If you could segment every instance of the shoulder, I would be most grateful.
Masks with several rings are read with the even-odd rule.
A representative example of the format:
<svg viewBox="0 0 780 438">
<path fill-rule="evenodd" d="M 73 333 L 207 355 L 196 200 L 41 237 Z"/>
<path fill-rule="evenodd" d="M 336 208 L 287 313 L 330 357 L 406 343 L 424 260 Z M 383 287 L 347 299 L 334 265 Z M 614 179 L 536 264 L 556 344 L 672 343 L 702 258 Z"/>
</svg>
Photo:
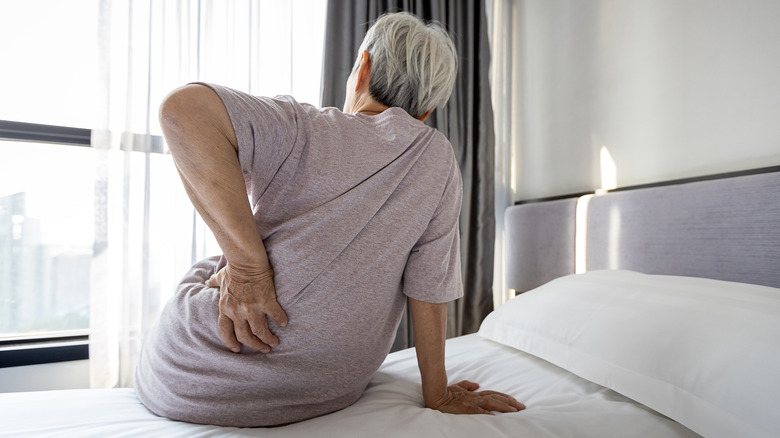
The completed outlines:
<svg viewBox="0 0 780 438">
<path fill-rule="evenodd" d="M 456 153 L 449 139 L 440 131 L 426 125 L 424 127 L 425 136 L 430 137 L 425 152 L 427 160 L 434 162 L 438 172 L 443 179 L 447 179 L 448 183 L 455 182 L 460 182 L 461 175 Z"/>
</svg>

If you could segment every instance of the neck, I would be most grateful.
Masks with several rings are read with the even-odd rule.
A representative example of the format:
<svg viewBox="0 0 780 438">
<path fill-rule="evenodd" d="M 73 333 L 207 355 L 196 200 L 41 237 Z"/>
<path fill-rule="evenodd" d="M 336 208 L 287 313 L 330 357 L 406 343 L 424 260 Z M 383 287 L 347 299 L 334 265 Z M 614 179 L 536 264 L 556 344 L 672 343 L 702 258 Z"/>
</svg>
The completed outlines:
<svg viewBox="0 0 780 438">
<path fill-rule="evenodd" d="M 365 94 L 357 97 L 354 104 L 351 109 L 350 113 L 359 113 L 369 115 L 376 115 L 381 113 L 389 108 L 389 107 L 378 102 L 369 96 Z"/>
<path fill-rule="evenodd" d="M 369 115 L 376 115 L 381 113 L 385 110 L 369 110 L 365 109 L 367 110 L 358 110 L 357 112 L 362 114 Z"/>
</svg>

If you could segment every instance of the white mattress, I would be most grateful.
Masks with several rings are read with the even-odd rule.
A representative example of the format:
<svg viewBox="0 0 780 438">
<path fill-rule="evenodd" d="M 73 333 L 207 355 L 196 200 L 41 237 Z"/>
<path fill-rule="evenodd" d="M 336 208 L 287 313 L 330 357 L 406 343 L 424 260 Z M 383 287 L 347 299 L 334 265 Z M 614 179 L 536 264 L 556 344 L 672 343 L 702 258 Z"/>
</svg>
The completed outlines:
<svg viewBox="0 0 780 438">
<path fill-rule="evenodd" d="M 344 410 L 300 423 L 280 427 L 247 429 L 197 425 L 172 421 L 153 415 L 139 402 L 132 389 L 74 390 L 0 394 L 0 436 L 72 437 L 145 436 L 190 437 L 232 436 L 263 437 L 377 437 L 392 436 L 415 437 L 633 437 L 689 437 L 698 436 L 681 425 L 613 391 L 585 380 L 538 358 L 474 335 L 447 340 L 447 367 L 451 382 L 467 379 L 481 383 L 482 388 L 510 393 L 528 406 L 523 412 L 492 415 L 449 415 L 423 408 L 415 354 L 413 349 L 390 354 L 358 402 Z"/>
</svg>

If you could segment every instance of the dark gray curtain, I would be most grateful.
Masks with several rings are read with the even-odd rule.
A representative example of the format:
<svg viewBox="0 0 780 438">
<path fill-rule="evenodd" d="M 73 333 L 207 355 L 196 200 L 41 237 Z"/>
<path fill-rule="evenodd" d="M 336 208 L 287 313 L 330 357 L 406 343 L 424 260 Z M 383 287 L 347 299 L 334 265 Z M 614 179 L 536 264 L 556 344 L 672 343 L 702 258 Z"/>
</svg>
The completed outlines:
<svg viewBox="0 0 780 438">
<path fill-rule="evenodd" d="M 357 56 L 357 51 L 368 28 L 384 12 L 409 11 L 426 21 L 435 20 L 445 25 L 456 44 L 459 56 L 459 70 L 452 96 L 446 106 L 435 110 L 427 123 L 443 132 L 453 145 L 463 177 L 464 197 L 460 220 L 462 271 L 464 286 L 464 297 L 450 304 L 448 310 L 448 337 L 476 332 L 483 318 L 492 310 L 493 257 L 495 229 L 494 206 L 494 143 L 493 116 L 490 98 L 489 69 L 490 53 L 484 0 L 329 0 L 326 30 L 321 105 L 342 108 L 345 96 L 345 83 Z M 405 315 L 401 323 L 393 350 L 412 346 L 410 319 Z"/>
</svg>

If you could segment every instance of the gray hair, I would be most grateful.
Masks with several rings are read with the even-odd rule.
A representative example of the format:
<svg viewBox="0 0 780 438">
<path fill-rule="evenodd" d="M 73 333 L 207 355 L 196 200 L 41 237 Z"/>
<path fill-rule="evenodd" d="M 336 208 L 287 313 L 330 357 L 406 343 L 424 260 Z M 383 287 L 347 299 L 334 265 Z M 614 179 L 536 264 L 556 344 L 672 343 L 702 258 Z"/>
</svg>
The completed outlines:
<svg viewBox="0 0 780 438">
<path fill-rule="evenodd" d="M 446 103 L 453 89 L 458 67 L 457 51 L 445 28 L 439 22 L 432 22 L 428 25 L 412 14 L 402 12 L 382 15 L 368 31 L 360 47 L 356 67 L 359 63 L 361 52 L 368 51 L 371 63 L 369 89 L 369 94 L 381 104 L 391 107 L 400 107 L 417 119 L 427 112 Z"/>
</svg>

